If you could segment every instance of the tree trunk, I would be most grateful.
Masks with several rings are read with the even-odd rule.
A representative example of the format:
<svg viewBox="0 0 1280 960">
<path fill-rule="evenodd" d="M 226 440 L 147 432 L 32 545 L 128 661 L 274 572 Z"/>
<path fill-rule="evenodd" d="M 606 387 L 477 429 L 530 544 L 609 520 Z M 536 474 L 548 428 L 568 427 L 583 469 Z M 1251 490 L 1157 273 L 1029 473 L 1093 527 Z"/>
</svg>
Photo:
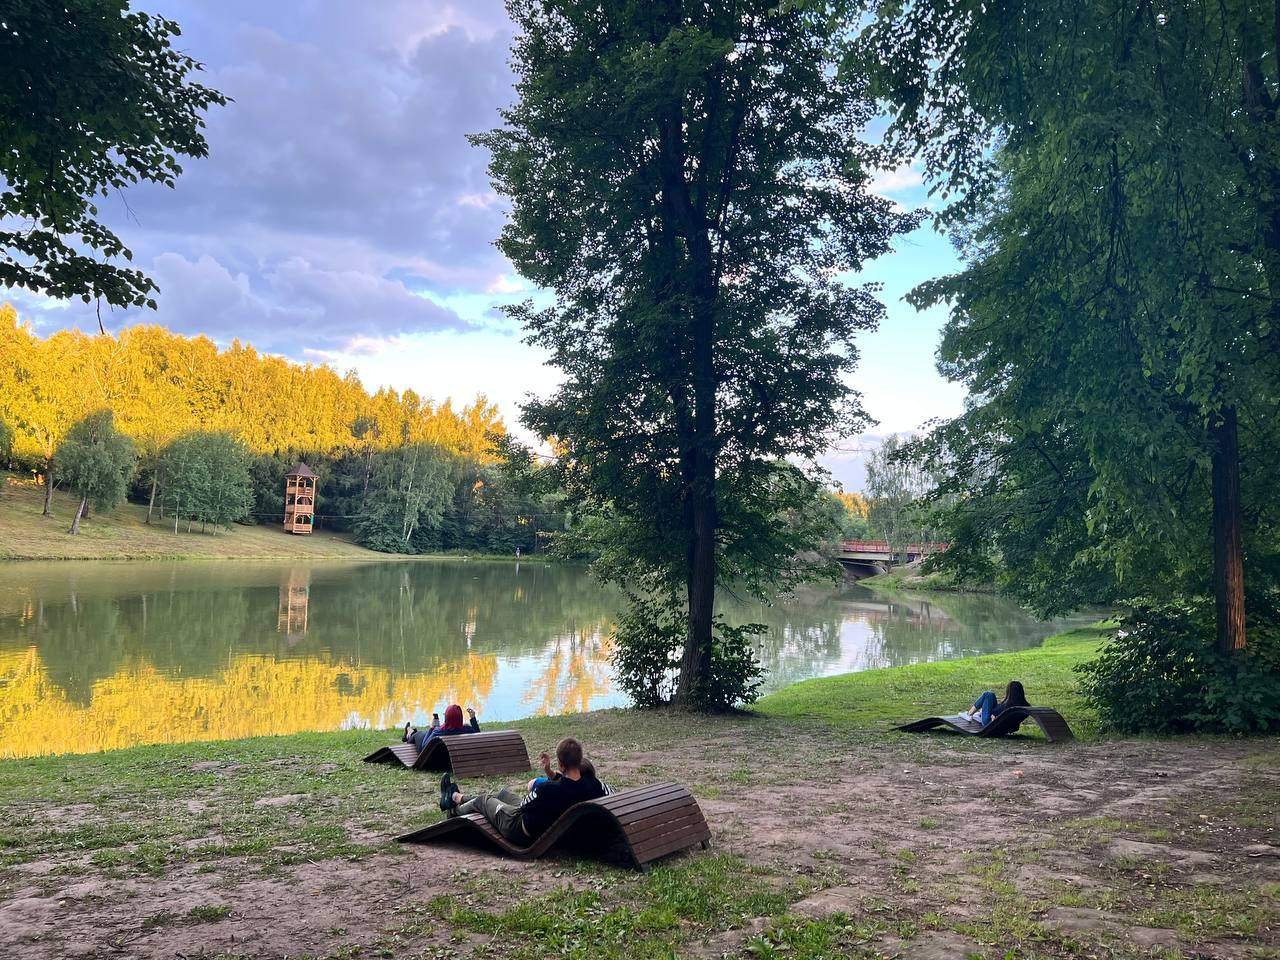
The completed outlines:
<svg viewBox="0 0 1280 960">
<path fill-rule="evenodd" d="M 51 459 L 46 462 L 46 467 L 44 476 L 45 494 L 43 511 L 42 516 L 52 516 L 52 504 L 54 481 L 52 460 Z"/>
<path fill-rule="evenodd" d="M 87 505 L 87 497 L 83 497 L 75 514 L 69 533 L 73 535 L 78 534 L 80 521 L 85 512 Z"/>
<path fill-rule="evenodd" d="M 693 343 L 694 437 L 687 493 L 691 500 L 688 560 L 688 625 L 676 699 L 688 705 L 699 705 L 703 688 L 710 673 L 713 645 L 717 512 L 715 488 L 716 472 L 716 383 L 714 365 L 714 293 L 709 282 L 702 292 L 699 316 L 695 320 Z"/>
<path fill-rule="evenodd" d="M 1226 653 L 1246 647 L 1245 602 L 1237 424 L 1235 407 L 1225 407 L 1210 423 L 1210 437 L 1212 444 L 1212 521 L 1214 556 L 1214 580 L 1217 627 L 1217 645 Z"/>
<path fill-rule="evenodd" d="M 155 505 L 157 490 L 157 474 L 153 471 L 149 497 L 148 510 L 145 523 L 151 524 Z"/>
</svg>

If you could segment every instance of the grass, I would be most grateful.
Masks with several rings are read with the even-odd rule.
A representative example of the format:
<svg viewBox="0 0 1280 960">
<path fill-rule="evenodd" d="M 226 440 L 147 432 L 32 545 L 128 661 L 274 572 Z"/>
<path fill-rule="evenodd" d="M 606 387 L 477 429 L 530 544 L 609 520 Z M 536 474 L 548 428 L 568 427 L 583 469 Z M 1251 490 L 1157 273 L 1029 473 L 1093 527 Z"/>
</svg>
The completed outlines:
<svg viewBox="0 0 1280 960">
<path fill-rule="evenodd" d="M 1118 941 L 1120 921 L 1091 932 L 1057 930 L 1045 919 L 1052 907 L 1101 910 L 1130 924 L 1164 927 L 1208 952 L 1223 938 L 1265 948 L 1274 945 L 1280 886 L 1232 865 L 1232 850 L 1266 835 L 1267 823 L 1246 827 L 1274 802 L 1275 741 L 1242 744 L 1234 800 L 1196 790 L 1155 810 L 1078 808 L 1072 816 L 1011 818 L 985 840 L 954 829 L 957 805 L 944 806 L 946 781 L 977 768 L 962 801 L 981 811 L 1009 799 L 1011 815 L 1024 788 L 1006 768 L 1011 752 L 1038 782 L 1077 777 L 1076 763 L 1141 766 L 1134 742 L 1111 740 L 1063 747 L 884 734 L 884 724 L 964 704 L 976 690 L 1014 676 L 1090 730 L 1072 668 L 1095 653 L 1107 630 L 1100 626 L 1061 633 L 1036 650 L 806 681 L 763 699 L 752 713 L 696 718 L 677 711 L 611 710 L 514 722 L 534 755 L 571 730 L 589 744 L 617 788 L 670 777 L 691 786 L 713 823 L 712 851 L 663 862 L 643 875 L 574 859 L 545 861 L 520 871 L 501 859 L 456 860 L 394 844 L 391 835 L 438 818 L 431 778 L 356 760 L 389 736 L 365 730 L 133 748 L 116 752 L 0 761 L 0 923 L 10 897 L 61 897 L 65 888 L 94 876 L 104 883 L 102 905 L 79 901 L 75 914 L 118 908 L 128 919 L 93 921 L 123 942 L 238 929 L 263 908 L 243 891 L 270 888 L 328 932 L 319 954 L 299 943 L 290 955 L 340 957 L 563 956 L 610 960 L 698 955 L 818 960 L 910 954 L 984 957 L 1151 957 Z M 1194 883 L 1175 866 L 1113 857 L 1107 846 L 1121 835 L 1211 846 L 1219 854 L 1220 887 Z M 776 842 L 780 810 L 793 800 L 810 807 L 816 799 L 837 811 L 822 832 Z M 1207 757 L 1224 746 L 1217 740 L 1144 741 L 1140 748 Z M 1028 884 L 1021 870 L 1084 873 L 1086 882 Z M 846 891 L 829 914 L 815 915 L 801 904 L 836 888 Z M 841 834 L 845 823 L 874 825 L 856 849 Z M 177 883 L 198 888 L 179 905 L 168 896 Z M 332 907 L 364 894 L 366 913 Z M 517 778 L 469 781 L 479 791 Z M 1104 771 L 1083 785 L 1097 792 L 1106 783 Z M 827 780 L 841 785 L 831 796 L 820 793 Z"/>
<path fill-rule="evenodd" d="M 1093 658 L 1111 628 L 1101 624 L 1071 630 L 1046 639 L 1043 645 L 1032 650 L 874 670 L 803 681 L 761 699 L 754 710 L 771 718 L 818 720 L 827 725 L 844 730 L 876 730 L 911 719 L 942 713 L 954 713 L 983 689 L 1001 689 L 1008 680 L 1022 680 L 1032 702 L 1051 705 L 1070 718 L 1077 736 L 1089 736 L 1096 728 L 1095 716 L 1081 697 L 1075 667 Z"/>
<path fill-rule="evenodd" d="M 55 489 L 53 516 L 42 516 L 44 489 L 29 478 L 0 472 L 0 560 L 60 560 L 83 559 L 116 560 L 157 559 L 353 559 L 384 560 L 408 555 L 379 553 L 360 546 L 341 534 L 321 530 L 305 536 L 287 534 L 277 525 L 235 525 L 229 530 L 201 533 L 196 525 L 189 534 L 183 524 L 175 534 L 172 521 L 145 523 L 146 506 L 126 502 L 107 512 L 91 511 L 75 537 L 68 532 L 78 501 L 65 491 Z M 523 558 L 535 563 L 542 558 Z"/>
<path fill-rule="evenodd" d="M 200 533 L 197 525 L 187 534 L 184 524 L 176 535 L 171 523 L 145 524 L 146 507 L 128 502 L 104 513 L 93 511 L 81 524 L 78 535 L 67 533 L 78 502 L 68 493 L 55 489 L 52 517 L 42 516 L 44 490 L 31 480 L 0 473 L 0 559 L 184 559 L 227 558 L 259 559 L 382 558 L 386 555 L 367 550 L 338 535 L 321 531 L 305 537 L 287 534 L 277 526 L 233 526 L 230 531 Z"/>
</svg>

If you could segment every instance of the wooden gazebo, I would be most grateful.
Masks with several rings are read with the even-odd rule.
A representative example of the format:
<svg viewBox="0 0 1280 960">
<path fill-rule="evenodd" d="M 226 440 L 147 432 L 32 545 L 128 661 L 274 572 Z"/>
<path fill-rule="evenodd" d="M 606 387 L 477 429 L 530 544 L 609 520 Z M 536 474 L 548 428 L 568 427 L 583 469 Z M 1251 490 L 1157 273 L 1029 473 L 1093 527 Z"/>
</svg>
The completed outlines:
<svg viewBox="0 0 1280 960">
<path fill-rule="evenodd" d="M 284 531 L 296 534 L 310 534 L 313 530 L 317 476 L 304 462 L 300 462 L 285 476 Z"/>
</svg>

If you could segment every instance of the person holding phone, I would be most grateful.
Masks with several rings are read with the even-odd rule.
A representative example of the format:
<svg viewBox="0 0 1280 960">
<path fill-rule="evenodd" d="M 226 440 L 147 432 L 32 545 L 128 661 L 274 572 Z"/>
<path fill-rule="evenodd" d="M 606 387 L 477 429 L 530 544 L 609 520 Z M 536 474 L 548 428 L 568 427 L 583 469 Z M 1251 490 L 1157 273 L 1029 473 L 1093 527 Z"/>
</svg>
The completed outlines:
<svg viewBox="0 0 1280 960">
<path fill-rule="evenodd" d="M 446 708 L 443 725 L 437 713 L 433 713 L 431 728 L 424 730 L 412 727 L 407 721 L 402 741 L 412 743 L 421 751 L 433 737 L 454 735 L 479 732 L 480 728 L 474 708 L 467 707 L 468 721 L 463 723 L 463 709 L 460 705 L 452 704 Z"/>
</svg>

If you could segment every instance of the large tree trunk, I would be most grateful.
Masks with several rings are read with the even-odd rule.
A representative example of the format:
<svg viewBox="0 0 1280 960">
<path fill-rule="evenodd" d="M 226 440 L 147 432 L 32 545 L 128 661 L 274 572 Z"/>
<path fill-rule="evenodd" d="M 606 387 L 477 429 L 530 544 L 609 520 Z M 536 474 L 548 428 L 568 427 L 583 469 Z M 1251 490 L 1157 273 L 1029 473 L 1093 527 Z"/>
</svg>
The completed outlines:
<svg viewBox="0 0 1280 960">
<path fill-rule="evenodd" d="M 715 300 L 710 271 L 710 258 L 706 255 L 704 288 L 700 292 L 699 316 L 694 319 L 693 345 L 694 439 L 686 494 L 690 502 L 690 537 L 688 555 L 688 625 L 677 690 L 677 701 L 697 707 L 711 667 L 716 569 L 716 532 L 718 524 L 715 487 L 716 477 L 716 382 L 714 364 L 714 322 Z M 694 244 L 695 252 L 702 245 Z"/>
<path fill-rule="evenodd" d="M 1214 581 L 1217 622 L 1217 642 L 1220 649 L 1228 652 L 1244 648 L 1246 643 L 1245 603 L 1239 474 L 1239 460 L 1236 411 L 1234 407 L 1225 407 L 1210 423 L 1210 437 L 1212 444 L 1212 523 L 1214 554 Z"/>
<path fill-rule="evenodd" d="M 42 516 L 52 516 L 52 505 L 54 481 L 53 470 L 53 463 L 51 459 L 46 462 L 44 477 L 45 494 L 43 511 Z"/>
<path fill-rule="evenodd" d="M 83 497 L 76 511 L 69 533 L 73 535 L 78 534 L 80 521 L 86 510 L 87 506 L 87 497 Z"/>
<path fill-rule="evenodd" d="M 145 523 L 150 524 L 152 520 L 155 504 L 157 492 L 157 473 L 153 471 L 149 497 L 148 510 Z"/>
</svg>

